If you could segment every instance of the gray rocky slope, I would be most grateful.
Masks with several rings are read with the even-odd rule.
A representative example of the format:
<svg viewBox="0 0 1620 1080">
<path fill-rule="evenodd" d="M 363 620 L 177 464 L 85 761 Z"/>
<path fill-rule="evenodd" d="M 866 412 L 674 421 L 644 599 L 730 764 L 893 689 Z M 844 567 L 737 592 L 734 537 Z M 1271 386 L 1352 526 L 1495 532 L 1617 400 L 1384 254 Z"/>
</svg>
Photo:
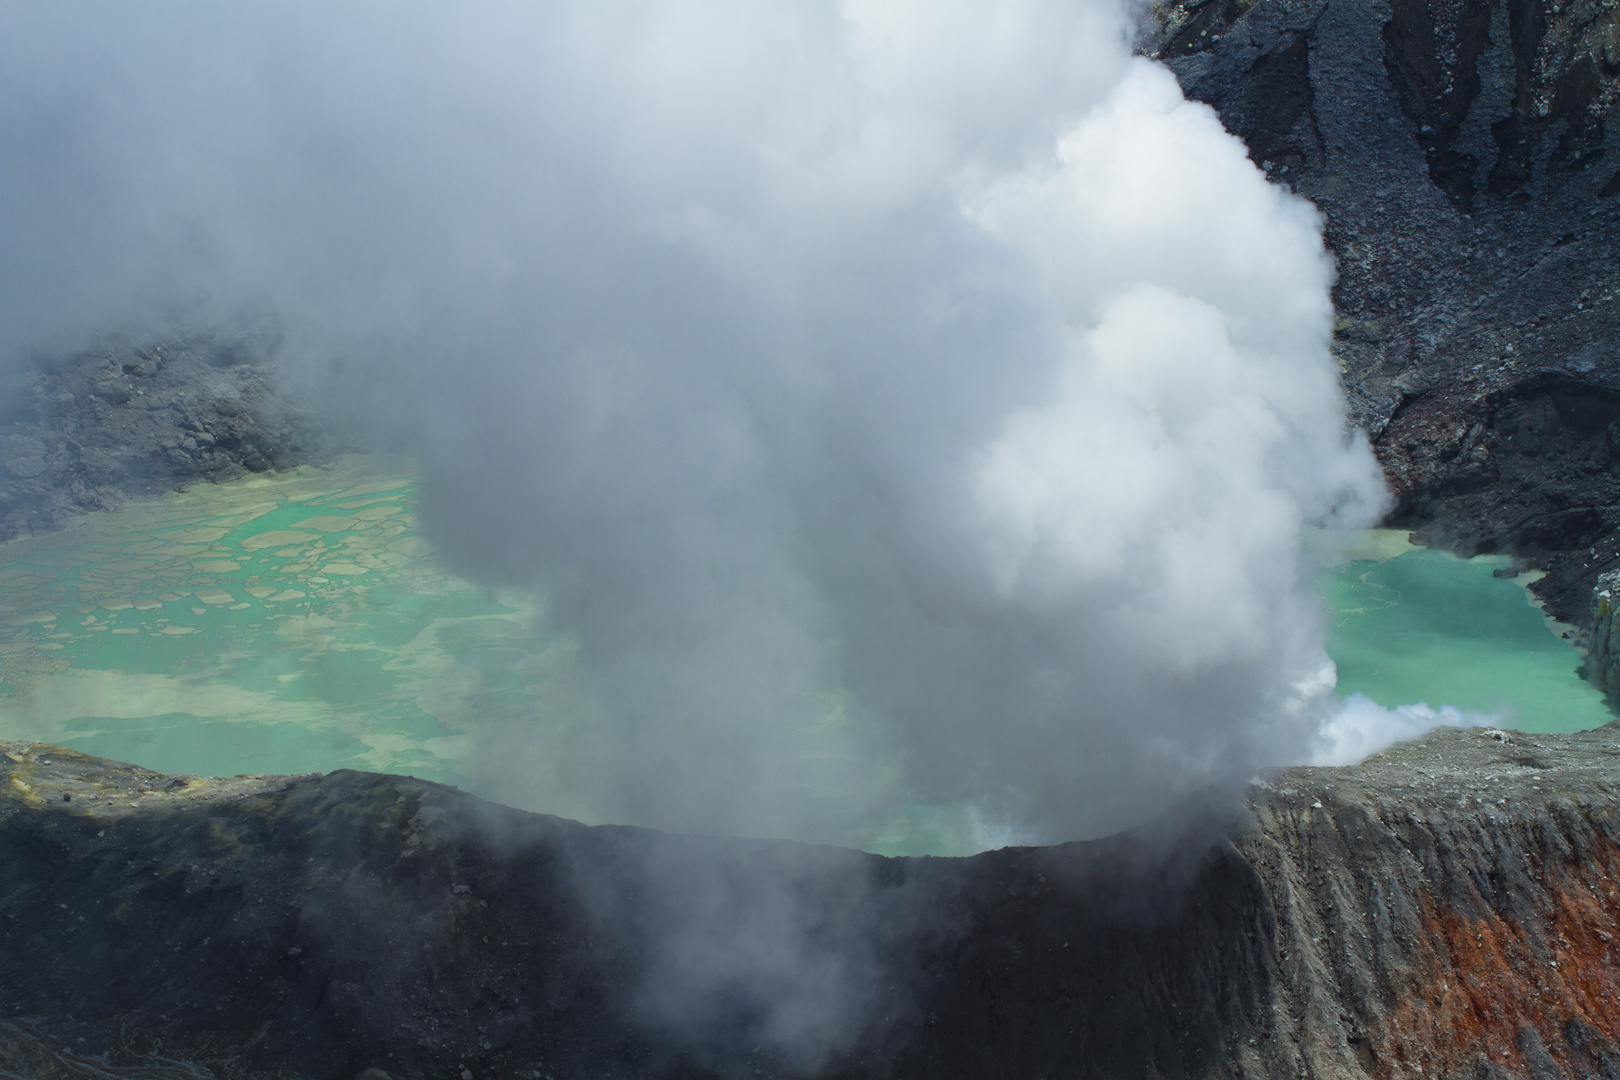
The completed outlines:
<svg viewBox="0 0 1620 1080">
<path fill-rule="evenodd" d="M 356 773 L 219 780 L 167 776 L 33 743 L 0 748 L 0 1063 L 88 1063 L 114 1076 L 161 1059 L 232 1076 L 348 1077 L 376 1067 L 395 1077 L 1426 1077 L 1620 1077 L 1620 722 L 1590 733 L 1549 737 L 1446 729 L 1348 768 L 1290 768 L 1259 778 L 1227 807 L 1101 840 L 956 858 L 888 858 L 779 842 L 693 838 L 523 814 L 412 778 Z"/>
<path fill-rule="evenodd" d="M 201 481 L 225 481 L 247 474 L 320 460 L 336 450 L 336 441 L 287 398 L 276 377 L 274 334 L 216 330 L 136 343 L 116 340 L 78 354 L 25 366 L 15 385 L 0 387 L 0 542 L 23 533 L 47 532 L 75 513 L 118 508 L 130 496 L 158 494 Z"/>
<path fill-rule="evenodd" d="M 1178 0 L 1153 7 L 1141 48 L 1170 64 L 1188 96 L 1211 104 L 1272 178 L 1312 200 L 1324 214 L 1326 242 L 1337 259 L 1338 354 L 1354 422 L 1368 430 L 1398 501 L 1394 521 L 1417 528 L 1421 540 L 1469 554 L 1501 550 L 1550 572 L 1535 588 L 1558 617 L 1582 623 L 1596 574 L 1620 565 L 1620 120 L 1620 17 L 1615 0 Z"/>
</svg>

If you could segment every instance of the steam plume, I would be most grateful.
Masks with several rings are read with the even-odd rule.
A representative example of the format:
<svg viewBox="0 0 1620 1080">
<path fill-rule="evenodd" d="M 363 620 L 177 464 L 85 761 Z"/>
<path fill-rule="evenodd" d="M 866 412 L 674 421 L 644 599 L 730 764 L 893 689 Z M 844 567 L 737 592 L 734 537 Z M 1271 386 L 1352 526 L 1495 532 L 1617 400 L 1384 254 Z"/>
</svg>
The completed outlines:
<svg viewBox="0 0 1620 1080">
<path fill-rule="evenodd" d="M 1260 763 L 1304 759 L 1333 700 L 1322 670 L 1321 619 L 1299 555 L 1302 523 L 1368 524 L 1384 498 L 1368 447 L 1347 437 L 1329 346 L 1331 269 L 1311 206 L 1268 184 L 1207 108 L 1184 102 L 1169 73 L 1129 53 L 1130 15 L 1119 2 L 568 3 L 540 5 L 6 4 L 0 17 L 0 294 L 4 358 L 74 346 L 110 327 L 274 313 L 284 326 L 287 365 L 347 420 L 420 449 L 429 526 L 451 563 L 484 580 L 540 588 L 550 628 L 578 644 L 567 732 L 483 731 L 490 784 L 528 804 L 594 818 L 690 829 L 845 840 L 855 819 L 895 800 L 966 809 L 997 836 L 1050 841 L 1107 831 Z M 811 736 L 844 740 L 838 798 L 817 797 L 792 749 Z"/>
</svg>

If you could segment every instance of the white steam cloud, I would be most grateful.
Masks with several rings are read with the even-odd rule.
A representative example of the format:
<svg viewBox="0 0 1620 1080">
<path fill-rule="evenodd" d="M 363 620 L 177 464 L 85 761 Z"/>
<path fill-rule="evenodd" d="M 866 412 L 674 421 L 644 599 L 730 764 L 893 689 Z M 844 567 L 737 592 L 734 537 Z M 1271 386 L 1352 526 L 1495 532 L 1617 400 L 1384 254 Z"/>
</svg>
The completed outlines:
<svg viewBox="0 0 1620 1080">
<path fill-rule="evenodd" d="M 1440 726 L 1479 727 L 1503 723 L 1503 714 L 1484 715 L 1445 705 L 1437 709 L 1421 702 L 1387 709 L 1361 694 L 1351 694 L 1345 699 L 1341 708 L 1322 723 L 1312 747 L 1311 765 L 1336 766 L 1353 764 L 1392 744 L 1416 738 Z"/>
<path fill-rule="evenodd" d="M 492 783 L 532 806 L 663 827 L 835 839 L 885 799 L 959 808 L 1000 835 L 1054 841 L 1116 829 L 1203 785 L 1308 756 L 1335 699 L 1322 680 L 1322 618 L 1299 547 L 1302 524 L 1369 525 L 1384 495 L 1365 441 L 1348 438 L 1329 345 L 1331 270 L 1313 208 L 1268 183 L 1209 109 L 1185 102 L 1167 70 L 1130 54 L 1131 13 L 1117 2 L 561 3 L 544 4 L 8 4 L 0 9 L 0 345 L 7 359 L 80 345 L 105 329 L 273 313 L 284 328 L 288 363 L 344 417 L 418 446 L 426 469 L 428 526 L 453 564 L 486 580 L 540 588 L 551 628 L 578 644 L 572 727 L 538 747 L 521 726 L 483 731 Z M 897 762 L 895 777 L 852 766 L 812 793 L 791 752 L 809 732 L 841 740 L 848 760 Z"/>
</svg>

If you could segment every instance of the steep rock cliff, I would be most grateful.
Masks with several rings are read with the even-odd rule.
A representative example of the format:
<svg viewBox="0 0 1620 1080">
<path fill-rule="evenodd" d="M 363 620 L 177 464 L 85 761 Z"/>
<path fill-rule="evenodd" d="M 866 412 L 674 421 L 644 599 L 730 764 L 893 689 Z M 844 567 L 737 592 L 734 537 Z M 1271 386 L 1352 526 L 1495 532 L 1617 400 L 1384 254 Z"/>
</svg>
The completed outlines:
<svg viewBox="0 0 1620 1080">
<path fill-rule="evenodd" d="M 1584 622 L 1595 575 L 1620 564 L 1620 146 L 1620 12 L 1613 0 L 1180 0 L 1155 6 L 1142 48 L 1171 65 L 1189 96 L 1212 105 L 1270 176 L 1312 200 L 1324 214 L 1326 241 L 1338 261 L 1336 348 L 1356 423 L 1368 431 L 1398 499 L 1395 521 L 1416 528 L 1424 541 L 1469 554 L 1502 550 L 1550 571 L 1535 587 L 1558 617 Z"/>
<path fill-rule="evenodd" d="M 397 1077 L 732 1076 L 1591 1077 L 1620 1077 L 1620 723 L 1590 733 L 1551 737 L 1448 729 L 1346 769 L 1284 769 L 1195 814 L 1103 840 L 950 859 L 894 859 L 779 842 L 683 837 L 517 813 L 423 781 L 369 774 L 218 780 L 164 776 L 35 744 L 5 743 L 0 773 L 0 1053 L 112 1070 L 181 1059 L 228 1076 L 349 1077 L 371 1067 Z"/>
</svg>

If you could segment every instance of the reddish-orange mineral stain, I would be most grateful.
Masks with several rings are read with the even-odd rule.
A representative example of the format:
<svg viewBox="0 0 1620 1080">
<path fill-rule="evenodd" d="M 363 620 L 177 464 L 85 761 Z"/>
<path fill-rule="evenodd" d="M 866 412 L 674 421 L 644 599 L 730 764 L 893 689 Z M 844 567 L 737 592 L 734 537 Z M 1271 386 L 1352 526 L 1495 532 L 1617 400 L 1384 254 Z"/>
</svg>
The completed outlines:
<svg viewBox="0 0 1620 1080">
<path fill-rule="evenodd" d="M 1454 1074 L 1470 1071 L 1480 1052 L 1515 1073 L 1526 1071 L 1518 1040 L 1521 1027 L 1533 1029 L 1557 1064 L 1575 1076 L 1564 1031 L 1575 1020 L 1611 1039 L 1620 1037 L 1620 847 L 1600 840 L 1599 857 L 1572 864 L 1543 867 L 1534 928 L 1528 928 L 1493 910 L 1483 918 L 1466 916 L 1431 897 L 1424 902 L 1424 936 L 1415 986 L 1386 1018 L 1384 1036 L 1375 1055 L 1373 1074 L 1381 1079 L 1412 1072 Z"/>
</svg>

